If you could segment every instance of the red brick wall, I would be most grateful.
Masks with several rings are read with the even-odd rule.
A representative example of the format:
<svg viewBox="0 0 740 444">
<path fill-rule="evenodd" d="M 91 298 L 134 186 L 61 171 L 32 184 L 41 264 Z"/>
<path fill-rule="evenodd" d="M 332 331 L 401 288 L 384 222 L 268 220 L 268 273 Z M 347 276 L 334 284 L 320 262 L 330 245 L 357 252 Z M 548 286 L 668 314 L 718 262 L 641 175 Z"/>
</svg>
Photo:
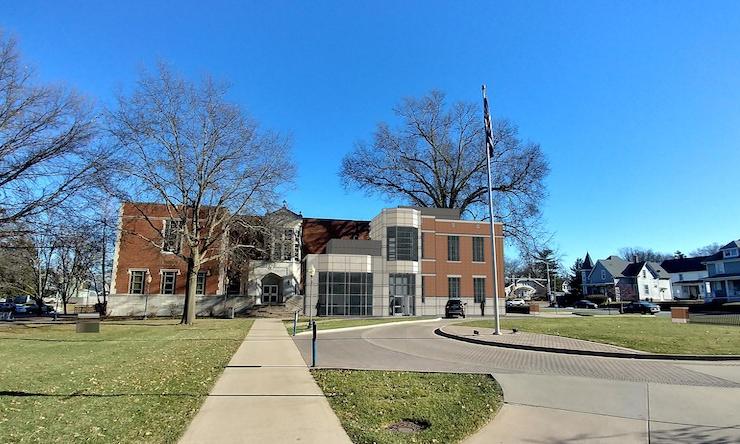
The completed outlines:
<svg viewBox="0 0 740 444">
<path fill-rule="evenodd" d="M 483 222 L 457 221 L 439 220 L 426 217 L 422 219 L 423 241 L 422 274 L 435 274 L 435 276 L 426 276 L 424 280 L 426 284 L 424 291 L 425 297 L 448 297 L 448 275 L 460 275 L 460 297 L 474 297 L 473 276 L 486 276 L 486 297 L 491 298 L 492 279 L 490 239 L 490 224 Z M 503 233 L 501 224 L 496 224 L 497 280 L 499 297 L 504 297 L 503 244 Z M 459 236 L 460 262 L 451 262 L 447 260 L 448 251 L 447 234 Z M 486 262 L 479 263 L 472 261 L 472 236 L 479 236 L 484 237 L 484 255 Z"/>
<path fill-rule="evenodd" d="M 148 278 L 145 284 L 145 294 L 159 294 L 161 290 L 161 277 L 160 270 L 165 269 L 179 270 L 180 272 L 176 279 L 176 286 L 175 293 L 184 295 L 187 269 L 185 261 L 173 253 L 162 252 L 158 247 L 152 244 L 149 240 L 157 242 L 161 239 L 161 232 L 165 220 L 169 218 L 169 213 L 164 205 L 149 204 L 134 204 L 127 203 L 122 206 L 121 217 L 121 233 L 117 251 L 115 275 L 115 293 L 124 294 L 129 292 L 130 269 L 148 269 Z M 218 261 L 212 261 L 202 266 L 201 271 L 207 272 L 206 283 L 206 295 L 218 294 L 218 290 L 220 278 Z M 147 215 L 149 220 L 142 215 L 142 211 Z"/>
</svg>

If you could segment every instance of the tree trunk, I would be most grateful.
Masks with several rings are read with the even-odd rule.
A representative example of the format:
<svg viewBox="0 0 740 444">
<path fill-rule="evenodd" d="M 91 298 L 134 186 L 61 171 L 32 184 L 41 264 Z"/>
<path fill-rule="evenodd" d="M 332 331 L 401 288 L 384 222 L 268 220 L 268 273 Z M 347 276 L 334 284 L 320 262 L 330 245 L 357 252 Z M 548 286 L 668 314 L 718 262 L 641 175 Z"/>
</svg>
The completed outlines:
<svg viewBox="0 0 740 444">
<path fill-rule="evenodd" d="M 193 325 L 195 320 L 196 302 L 197 277 L 200 266 L 198 254 L 194 251 L 188 259 L 187 264 L 185 298 L 181 323 L 187 325 Z"/>
</svg>

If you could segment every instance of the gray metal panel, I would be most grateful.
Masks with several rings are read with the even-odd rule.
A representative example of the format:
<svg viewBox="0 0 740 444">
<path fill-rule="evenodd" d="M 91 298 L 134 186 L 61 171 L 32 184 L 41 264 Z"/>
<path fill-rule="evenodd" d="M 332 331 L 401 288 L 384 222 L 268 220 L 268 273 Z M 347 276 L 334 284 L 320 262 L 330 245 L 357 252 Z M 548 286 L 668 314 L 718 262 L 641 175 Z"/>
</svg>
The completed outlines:
<svg viewBox="0 0 740 444">
<path fill-rule="evenodd" d="M 440 208 L 426 207 L 406 206 L 402 206 L 398 208 L 410 208 L 415 209 L 420 211 L 422 215 L 433 216 L 440 219 L 455 220 L 460 220 L 461 216 L 461 211 L 457 208 Z"/>
<path fill-rule="evenodd" d="M 382 243 L 378 240 L 339 239 L 331 239 L 328 243 L 326 249 L 327 254 L 350 254 L 359 255 L 380 256 Z"/>
</svg>

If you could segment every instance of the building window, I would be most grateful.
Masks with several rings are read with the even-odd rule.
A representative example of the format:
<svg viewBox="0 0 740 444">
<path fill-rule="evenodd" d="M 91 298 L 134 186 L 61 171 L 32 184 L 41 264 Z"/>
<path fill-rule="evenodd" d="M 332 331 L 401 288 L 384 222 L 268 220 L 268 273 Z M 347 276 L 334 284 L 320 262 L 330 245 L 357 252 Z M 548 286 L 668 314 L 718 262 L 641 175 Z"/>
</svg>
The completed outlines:
<svg viewBox="0 0 740 444">
<path fill-rule="evenodd" d="M 199 272 L 197 276 L 196 287 L 196 294 L 199 295 L 205 295 L 206 283 L 206 272 Z"/>
<path fill-rule="evenodd" d="M 401 260 L 418 261 L 418 235 L 419 237 L 418 229 L 413 227 L 387 227 L 387 260 L 392 261 Z"/>
<path fill-rule="evenodd" d="M 734 257 L 738 257 L 739 253 L 737 248 L 733 248 L 725 250 L 724 251 L 724 257 L 727 258 Z"/>
<path fill-rule="evenodd" d="M 601 270 L 601 279 L 602 281 L 606 280 L 606 272 L 605 270 Z"/>
<path fill-rule="evenodd" d="M 679 273 L 679 281 L 683 281 L 684 280 L 683 275 L 682 273 Z"/>
<path fill-rule="evenodd" d="M 162 275 L 161 294 L 175 294 L 176 275 L 176 271 L 163 271 Z"/>
<path fill-rule="evenodd" d="M 130 281 L 129 294 L 144 294 L 144 286 L 146 271 L 130 271 Z"/>
<path fill-rule="evenodd" d="M 473 237 L 473 262 L 486 262 L 484 242 L 484 238 L 480 237 Z"/>
<path fill-rule="evenodd" d="M 460 277 L 448 277 L 448 298 L 460 298 Z"/>
<path fill-rule="evenodd" d="M 182 221 L 174 219 L 165 220 L 165 224 L 163 236 L 163 242 L 162 251 L 166 252 L 179 253 L 181 245 Z"/>
<path fill-rule="evenodd" d="M 478 303 L 482 302 L 485 298 L 485 286 L 486 278 L 473 278 L 474 296 L 474 303 Z"/>
<path fill-rule="evenodd" d="M 283 235 L 282 244 L 282 261 L 293 261 L 294 243 L 294 231 L 291 229 L 285 229 Z"/>
<path fill-rule="evenodd" d="M 421 302 L 424 304 L 426 302 L 425 300 L 427 289 L 427 276 L 422 276 L 421 291 Z"/>
<path fill-rule="evenodd" d="M 373 273 L 335 272 L 319 272 L 319 280 L 317 314 L 321 316 L 342 316 L 346 315 L 361 316 L 371 316 L 373 301 L 372 297 L 373 287 Z"/>
<path fill-rule="evenodd" d="M 300 233 L 296 233 L 295 238 L 293 245 L 293 259 L 296 263 L 301 261 L 300 248 L 300 237 L 301 239 Z"/>
<path fill-rule="evenodd" d="M 427 257 L 425 253 L 425 233 L 421 232 L 420 235 L 421 246 L 422 258 L 423 258 Z"/>
<path fill-rule="evenodd" d="M 646 278 L 646 272 L 644 269 L 642 272 L 642 277 L 645 278 Z"/>
<path fill-rule="evenodd" d="M 459 246 L 459 236 L 448 236 L 448 261 L 460 261 Z"/>
<path fill-rule="evenodd" d="M 650 294 L 649 285 L 645 284 L 644 287 L 644 291 L 645 295 L 649 295 Z"/>
</svg>

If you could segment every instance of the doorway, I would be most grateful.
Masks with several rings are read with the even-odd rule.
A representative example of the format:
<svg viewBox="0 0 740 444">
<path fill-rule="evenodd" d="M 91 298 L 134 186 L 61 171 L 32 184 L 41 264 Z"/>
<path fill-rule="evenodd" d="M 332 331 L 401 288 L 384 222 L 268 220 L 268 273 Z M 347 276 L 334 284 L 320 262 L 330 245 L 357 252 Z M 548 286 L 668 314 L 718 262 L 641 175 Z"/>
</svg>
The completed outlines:
<svg viewBox="0 0 740 444">
<path fill-rule="evenodd" d="M 278 285 L 266 284 L 268 285 L 263 285 L 263 303 L 268 304 L 274 304 L 278 303 Z"/>
</svg>

